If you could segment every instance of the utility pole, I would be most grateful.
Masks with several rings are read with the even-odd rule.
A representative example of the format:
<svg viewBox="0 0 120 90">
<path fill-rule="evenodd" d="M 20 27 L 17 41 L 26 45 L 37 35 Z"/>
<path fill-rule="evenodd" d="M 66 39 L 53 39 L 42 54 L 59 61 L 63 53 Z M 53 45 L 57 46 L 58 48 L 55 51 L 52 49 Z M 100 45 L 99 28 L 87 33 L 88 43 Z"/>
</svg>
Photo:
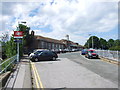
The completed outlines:
<svg viewBox="0 0 120 90">
<path fill-rule="evenodd" d="M 94 50 L 94 47 L 93 36 L 92 37 L 92 47 Z"/>
</svg>

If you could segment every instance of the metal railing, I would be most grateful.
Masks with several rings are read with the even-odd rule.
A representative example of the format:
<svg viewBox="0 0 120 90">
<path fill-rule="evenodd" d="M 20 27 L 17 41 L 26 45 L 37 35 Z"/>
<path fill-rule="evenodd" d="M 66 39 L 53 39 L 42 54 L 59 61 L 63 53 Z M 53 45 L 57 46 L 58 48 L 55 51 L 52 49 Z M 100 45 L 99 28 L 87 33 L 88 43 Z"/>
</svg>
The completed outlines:
<svg viewBox="0 0 120 90">
<path fill-rule="evenodd" d="M 14 56 L 0 63 L 0 74 L 2 74 L 2 73 L 7 71 L 8 67 L 10 68 L 10 66 L 13 66 L 11 65 L 15 63 L 17 59 L 17 55 Z"/>
<path fill-rule="evenodd" d="M 120 54 L 120 51 L 116 51 L 106 50 L 96 50 L 99 56 L 103 57 L 117 61 L 120 59 L 120 55 L 119 57 Z"/>
</svg>

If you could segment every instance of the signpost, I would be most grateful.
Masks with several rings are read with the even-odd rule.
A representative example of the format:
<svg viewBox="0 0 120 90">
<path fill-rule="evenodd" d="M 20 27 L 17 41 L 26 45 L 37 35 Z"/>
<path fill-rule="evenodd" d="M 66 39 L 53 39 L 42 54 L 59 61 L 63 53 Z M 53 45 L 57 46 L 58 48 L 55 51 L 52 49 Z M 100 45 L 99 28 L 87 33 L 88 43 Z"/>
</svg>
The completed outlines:
<svg viewBox="0 0 120 90">
<path fill-rule="evenodd" d="M 21 31 L 14 31 L 14 38 L 17 40 L 13 40 L 17 43 L 17 62 L 19 62 L 19 43 L 21 43 L 23 41 L 19 39 L 22 38 L 23 38 L 23 32 Z"/>
<path fill-rule="evenodd" d="M 14 31 L 14 38 L 23 38 L 23 32 L 21 31 Z"/>
</svg>

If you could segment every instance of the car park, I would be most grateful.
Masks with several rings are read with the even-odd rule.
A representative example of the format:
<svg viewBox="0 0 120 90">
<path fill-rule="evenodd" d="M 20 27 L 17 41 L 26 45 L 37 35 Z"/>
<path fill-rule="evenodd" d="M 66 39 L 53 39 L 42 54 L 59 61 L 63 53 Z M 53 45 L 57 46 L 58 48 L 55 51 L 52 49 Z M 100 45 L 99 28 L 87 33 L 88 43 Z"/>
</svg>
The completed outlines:
<svg viewBox="0 0 120 90">
<path fill-rule="evenodd" d="M 35 61 L 46 60 L 57 60 L 55 59 L 59 57 L 58 56 L 56 52 L 52 51 L 42 50 L 44 51 L 39 51 L 35 52 L 33 56 L 30 57 L 31 61 Z"/>
<path fill-rule="evenodd" d="M 90 59 L 93 58 L 99 58 L 99 56 L 95 50 L 91 49 L 92 50 L 87 50 L 86 55 L 85 53 L 85 57 Z"/>
</svg>

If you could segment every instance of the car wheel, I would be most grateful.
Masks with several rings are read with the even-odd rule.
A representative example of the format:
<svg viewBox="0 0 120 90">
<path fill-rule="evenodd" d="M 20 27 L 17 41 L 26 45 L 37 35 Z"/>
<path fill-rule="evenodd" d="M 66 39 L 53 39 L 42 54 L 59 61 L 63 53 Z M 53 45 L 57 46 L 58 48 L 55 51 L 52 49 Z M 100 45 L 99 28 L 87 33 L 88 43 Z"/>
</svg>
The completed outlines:
<svg viewBox="0 0 120 90">
<path fill-rule="evenodd" d="M 34 59 L 35 63 L 36 62 L 40 60 L 37 58 Z"/>
<path fill-rule="evenodd" d="M 51 59 L 56 60 L 56 58 L 54 57 Z"/>
<path fill-rule="evenodd" d="M 88 55 L 88 59 L 91 59 L 90 55 L 89 57 Z"/>
</svg>

